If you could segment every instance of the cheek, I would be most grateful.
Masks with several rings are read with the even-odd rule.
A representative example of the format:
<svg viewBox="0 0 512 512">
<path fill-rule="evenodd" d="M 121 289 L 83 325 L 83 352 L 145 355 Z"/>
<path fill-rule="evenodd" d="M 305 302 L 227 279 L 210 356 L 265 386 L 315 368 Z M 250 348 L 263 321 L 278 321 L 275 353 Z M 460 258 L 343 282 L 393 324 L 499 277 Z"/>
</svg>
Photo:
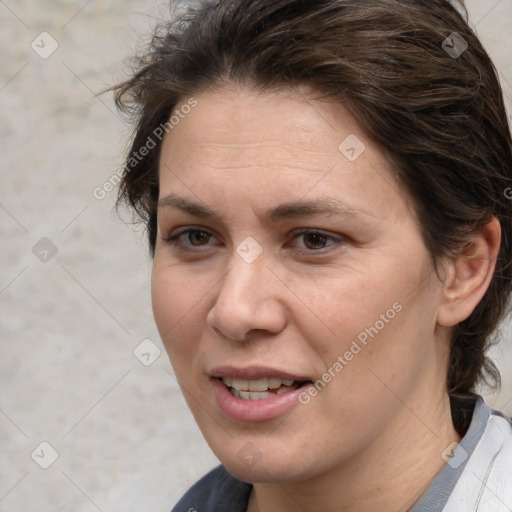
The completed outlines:
<svg viewBox="0 0 512 512">
<path fill-rule="evenodd" d="M 187 359 L 196 349 L 194 340 L 200 340 L 200 334 L 205 325 L 206 317 L 205 309 L 208 291 L 211 287 L 206 280 L 197 279 L 191 287 L 190 274 L 186 275 L 177 267 L 163 265 L 159 260 L 155 259 L 152 275 L 151 289 L 153 314 L 163 343 L 174 366 L 182 358 Z"/>
<path fill-rule="evenodd" d="M 380 320 L 380 316 L 390 310 L 389 317 L 394 316 L 393 304 L 403 295 L 400 289 L 400 283 L 396 282 L 390 272 L 378 272 L 368 267 L 356 270 L 343 268 L 322 277 L 314 276 L 311 280 L 301 276 L 290 277 L 290 287 L 296 295 L 294 317 L 302 332 L 308 333 L 307 339 L 319 341 L 319 350 L 332 348 L 338 353 L 353 339 Z M 326 335 L 330 343 L 322 341 Z"/>
<path fill-rule="evenodd" d="M 431 330 L 434 315 L 429 313 L 432 308 L 433 297 L 429 295 L 428 284 L 418 286 L 424 277 L 423 265 L 404 265 L 400 261 L 381 257 L 363 266 L 346 267 L 337 273 L 341 278 L 332 274 L 310 282 L 302 277 L 290 285 L 301 301 L 296 301 L 293 316 L 294 322 L 319 359 L 319 365 L 337 376 L 343 374 L 351 378 L 337 379 L 338 383 L 349 388 L 361 390 L 368 386 L 369 369 L 385 372 L 390 379 L 401 371 L 401 367 L 412 362 L 410 357 L 420 358 L 427 345 L 426 341 Z"/>
</svg>

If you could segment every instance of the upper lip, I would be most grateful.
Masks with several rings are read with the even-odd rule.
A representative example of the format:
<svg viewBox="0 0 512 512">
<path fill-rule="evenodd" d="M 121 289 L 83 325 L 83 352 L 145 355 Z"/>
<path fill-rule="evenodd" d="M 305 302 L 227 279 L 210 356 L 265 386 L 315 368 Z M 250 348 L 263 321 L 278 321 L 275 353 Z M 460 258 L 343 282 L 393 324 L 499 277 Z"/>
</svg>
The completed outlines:
<svg viewBox="0 0 512 512">
<path fill-rule="evenodd" d="M 264 378 L 278 378 L 282 380 L 307 381 L 311 379 L 302 375 L 290 373 L 282 370 L 260 366 L 252 366 L 243 368 L 227 365 L 213 368 L 210 372 L 210 376 L 215 378 L 232 377 L 230 378 L 249 380 L 256 380 Z"/>
</svg>

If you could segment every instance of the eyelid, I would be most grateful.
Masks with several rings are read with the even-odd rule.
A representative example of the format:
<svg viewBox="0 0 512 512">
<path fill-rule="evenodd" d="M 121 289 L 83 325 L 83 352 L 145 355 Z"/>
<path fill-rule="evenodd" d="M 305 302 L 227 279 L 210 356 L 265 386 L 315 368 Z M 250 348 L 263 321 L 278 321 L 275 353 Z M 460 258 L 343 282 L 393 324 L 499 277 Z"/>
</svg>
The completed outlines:
<svg viewBox="0 0 512 512">
<path fill-rule="evenodd" d="M 316 228 L 298 228 L 300 229 L 293 230 L 290 234 L 294 237 L 302 235 L 314 234 L 318 234 L 327 238 L 334 240 L 341 241 L 347 238 L 343 236 L 336 234 L 331 233 L 331 232 Z"/>
<path fill-rule="evenodd" d="M 323 230 L 319 228 L 313 228 L 307 227 L 309 228 L 298 228 L 296 229 L 291 231 L 291 234 L 294 235 L 309 234 L 313 233 L 318 234 L 335 239 L 340 239 L 344 238 L 340 235 L 337 235 L 325 230 Z"/>
</svg>

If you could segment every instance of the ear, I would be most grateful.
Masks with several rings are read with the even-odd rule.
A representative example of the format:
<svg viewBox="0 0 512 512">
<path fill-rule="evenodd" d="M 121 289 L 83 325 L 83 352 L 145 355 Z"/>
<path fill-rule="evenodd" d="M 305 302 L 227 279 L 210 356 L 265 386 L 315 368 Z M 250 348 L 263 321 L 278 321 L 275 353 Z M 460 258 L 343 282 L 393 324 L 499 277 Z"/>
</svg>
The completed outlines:
<svg viewBox="0 0 512 512">
<path fill-rule="evenodd" d="M 437 319 L 438 325 L 451 327 L 467 319 L 476 307 L 486 292 L 493 276 L 501 238 L 501 229 L 499 221 L 494 217 L 473 236 L 470 244 L 466 247 L 456 259 L 448 262 L 445 268 L 445 277 L 442 289 L 442 301 L 439 308 Z"/>
</svg>

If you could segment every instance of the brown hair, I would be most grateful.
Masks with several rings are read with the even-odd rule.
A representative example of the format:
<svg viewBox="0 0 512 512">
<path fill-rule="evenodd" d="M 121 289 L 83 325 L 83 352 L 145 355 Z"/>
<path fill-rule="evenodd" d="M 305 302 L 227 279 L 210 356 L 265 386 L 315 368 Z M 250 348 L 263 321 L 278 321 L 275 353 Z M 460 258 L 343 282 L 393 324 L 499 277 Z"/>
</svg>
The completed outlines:
<svg viewBox="0 0 512 512">
<path fill-rule="evenodd" d="M 461 14 L 446 0 L 230 0 L 206 1 L 158 27 L 146 53 L 138 60 L 138 69 L 128 81 L 116 87 L 116 104 L 135 123 L 135 134 L 122 181 L 118 200 L 129 204 L 147 225 L 150 248 L 153 255 L 156 235 L 156 203 L 158 196 L 158 166 L 160 143 L 144 157 L 131 162 L 130 157 L 146 144 L 158 126 L 164 126 L 175 107 L 194 94 L 229 82 L 262 90 L 308 85 L 322 97 L 346 105 L 369 136 L 377 142 L 390 159 L 414 202 L 426 245 L 435 263 L 442 256 L 455 256 L 475 232 L 494 216 L 501 222 L 502 238 L 496 269 L 488 291 L 469 318 L 454 328 L 447 380 L 455 425 L 461 433 L 470 415 L 474 389 L 479 379 L 499 385 L 499 373 L 486 354 L 497 326 L 506 313 L 512 289 L 512 204 L 505 191 L 512 187 L 512 143 L 500 85 L 491 60 Z"/>
</svg>

